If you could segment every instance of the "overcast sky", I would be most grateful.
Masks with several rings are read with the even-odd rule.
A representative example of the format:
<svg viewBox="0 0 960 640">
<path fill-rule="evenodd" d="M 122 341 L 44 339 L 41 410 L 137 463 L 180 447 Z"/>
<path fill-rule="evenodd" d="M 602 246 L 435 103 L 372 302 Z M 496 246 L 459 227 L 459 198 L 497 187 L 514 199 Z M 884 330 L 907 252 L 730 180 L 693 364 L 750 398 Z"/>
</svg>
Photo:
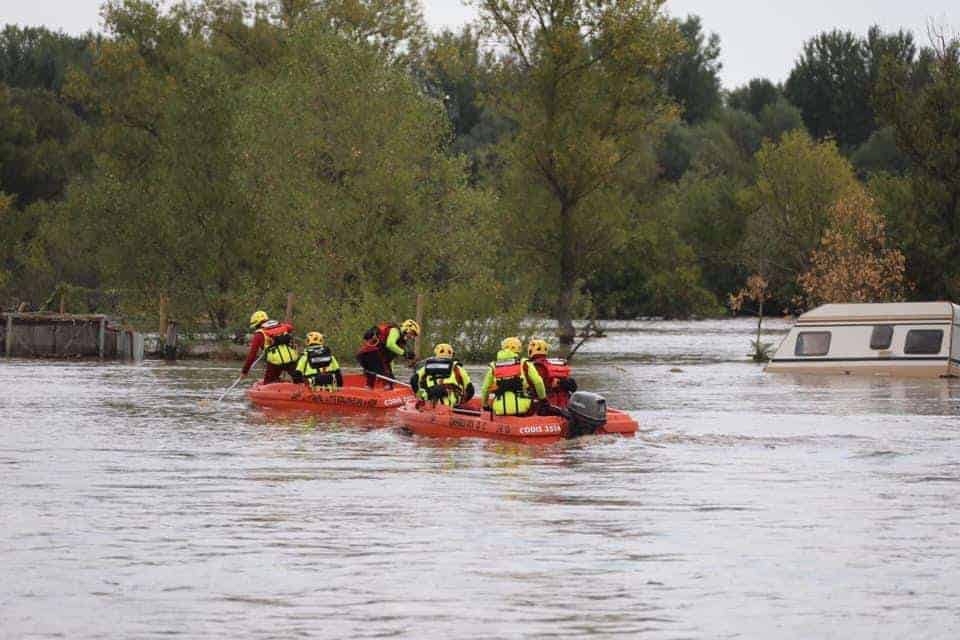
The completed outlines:
<svg viewBox="0 0 960 640">
<path fill-rule="evenodd" d="M 960 5 L 954 0 L 668 0 L 667 7 L 670 14 L 682 16 L 692 13 L 702 16 L 706 30 L 717 32 L 722 38 L 723 81 L 726 88 L 734 88 L 754 77 L 766 77 L 776 81 L 785 79 L 799 52 L 803 41 L 823 30 L 838 28 L 864 33 L 871 24 L 879 24 L 886 30 L 895 30 L 902 27 L 911 29 L 925 45 L 927 25 L 931 20 L 953 32 L 960 30 Z M 102 0 L 0 0 L 0 23 L 12 22 L 23 25 L 41 25 L 74 33 L 100 28 L 98 9 Z M 473 18 L 473 11 L 462 6 L 459 0 L 423 0 L 428 22 L 435 28 L 456 27 Z"/>
</svg>

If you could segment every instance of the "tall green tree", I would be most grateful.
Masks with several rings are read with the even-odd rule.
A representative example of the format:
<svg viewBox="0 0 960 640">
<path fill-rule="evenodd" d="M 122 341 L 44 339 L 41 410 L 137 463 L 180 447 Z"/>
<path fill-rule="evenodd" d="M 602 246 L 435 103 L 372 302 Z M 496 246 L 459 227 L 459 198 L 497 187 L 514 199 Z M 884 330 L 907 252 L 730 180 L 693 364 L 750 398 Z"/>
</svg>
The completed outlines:
<svg viewBox="0 0 960 640">
<path fill-rule="evenodd" d="M 866 50 L 861 38 L 851 32 L 832 31 L 818 35 L 805 43 L 800 57 L 785 85 L 785 96 L 800 108 L 809 131 L 817 139 L 833 136 L 842 147 L 859 145 L 868 138 L 874 127 L 874 119 L 869 97 L 869 73 Z"/>
<path fill-rule="evenodd" d="M 858 172 L 863 177 L 882 172 L 898 175 L 904 175 L 910 168 L 910 158 L 901 151 L 897 144 L 895 131 L 893 127 L 886 126 L 874 132 L 867 141 L 863 144 L 851 155 L 851 159 Z"/>
<path fill-rule="evenodd" d="M 40 204 L 63 197 L 69 181 L 82 172 L 90 162 L 88 129 L 75 112 L 53 93 L 45 89 L 9 88 L 0 83 L 0 192 L 8 194 L 9 204 L 6 215 L 0 216 L 0 269 L 8 274 L 5 287 L 0 283 L 0 306 L 15 306 L 21 302 L 38 304 L 50 295 L 49 284 L 29 274 L 26 249 L 36 237 L 43 220 L 43 208 Z"/>
<path fill-rule="evenodd" d="M 745 85 L 730 92 L 727 98 L 727 105 L 731 108 L 747 112 L 759 118 L 764 108 L 775 103 L 784 96 L 781 87 L 764 78 L 754 78 Z"/>
<path fill-rule="evenodd" d="M 873 94 L 880 79 L 884 63 L 926 66 L 929 53 L 923 54 L 924 62 L 919 61 L 918 57 L 921 53 L 916 44 L 912 33 L 901 29 L 895 32 L 884 33 L 878 25 L 870 28 L 864 41 L 864 47 L 866 51 L 869 81 L 868 90 L 868 96 L 873 104 Z"/>
<path fill-rule="evenodd" d="M 513 230 L 507 240 L 524 261 L 516 268 L 547 275 L 546 290 L 558 293 L 549 300 L 562 342 L 571 342 L 574 335 L 572 319 L 577 292 L 585 276 L 617 245 L 624 241 L 623 227 L 630 200 L 623 197 L 622 177 L 650 154 L 651 141 L 662 127 L 677 115 L 657 78 L 683 46 L 674 22 L 662 12 L 663 0 L 629 0 L 597 3 L 580 0 L 476 0 L 485 32 L 507 51 L 498 65 L 499 76 L 491 97 L 498 111 L 516 124 L 516 133 L 501 147 L 508 166 L 503 184 L 505 212 L 500 226 Z"/>
<path fill-rule="evenodd" d="M 719 75 L 722 65 L 720 61 L 720 38 L 716 33 L 706 34 L 703 30 L 702 19 L 698 16 L 692 15 L 677 23 L 685 44 L 684 49 L 671 60 L 664 73 L 668 94 L 681 106 L 683 119 L 689 123 L 697 123 L 705 120 L 715 113 L 722 103 L 721 86 Z"/>
<path fill-rule="evenodd" d="M 0 238 L 0 291 L 5 293 L 12 277 L 11 268 L 15 266 L 13 253 L 19 239 L 12 230 L 13 224 L 8 218 L 9 213 L 12 209 L 13 198 L 0 192 L 0 229 L 4 230 Z M 5 306 L 5 300 L 0 297 L 0 309 Z"/>
<path fill-rule="evenodd" d="M 68 180 L 82 168 L 87 156 L 79 138 L 84 130 L 84 124 L 77 115 L 51 92 L 40 89 L 9 89 L 0 84 L 0 190 L 15 196 L 18 207 L 25 207 L 38 200 L 59 198 L 64 193 Z"/>
<path fill-rule="evenodd" d="M 753 157 L 763 141 L 766 129 L 758 120 L 747 112 L 724 108 L 716 113 L 714 118 L 693 126 L 681 122 L 673 125 L 657 147 L 657 157 L 663 177 L 670 181 L 680 180 L 689 170 L 696 169 L 699 175 L 724 175 L 744 179 L 753 178 Z M 773 119 L 770 124 L 771 134 L 766 137 L 775 137 L 777 121 Z"/>
<path fill-rule="evenodd" d="M 917 283 L 918 292 L 930 297 L 954 299 L 960 296 L 960 111 L 956 108 L 960 100 L 960 40 L 940 36 L 934 50 L 915 64 L 889 57 L 882 65 L 875 97 L 880 119 L 894 130 L 897 147 L 909 158 L 911 167 L 907 173 L 910 199 L 905 203 L 911 212 L 902 225 L 892 224 L 890 230 L 904 233 L 910 278 Z"/>
<path fill-rule="evenodd" d="M 453 142 L 449 150 L 454 154 L 465 154 L 470 158 L 472 179 L 478 183 L 483 177 L 490 178 L 496 173 L 497 158 L 493 145 L 512 130 L 510 122 L 495 112 L 483 99 L 493 81 L 494 53 L 483 49 L 480 37 L 471 26 L 467 26 L 457 33 L 448 30 L 432 36 L 417 57 L 413 66 L 414 75 L 429 95 L 444 104 L 453 129 Z"/>
<path fill-rule="evenodd" d="M 744 270 L 741 252 L 741 246 L 746 232 L 748 219 L 740 200 L 740 193 L 745 187 L 744 180 L 734 175 L 722 173 L 711 173 L 701 169 L 687 174 L 663 201 L 663 207 L 670 213 L 672 225 L 676 229 L 681 239 L 689 245 L 699 267 L 701 284 L 718 300 L 724 299 L 741 284 L 748 274 Z"/>
<path fill-rule="evenodd" d="M 703 276 L 694 250 L 681 237 L 670 221 L 658 216 L 655 211 L 643 211 L 639 216 L 641 220 L 630 226 L 616 260 L 609 262 L 589 277 L 588 287 L 596 312 L 604 317 L 631 318 L 642 316 L 654 316 L 670 318 L 685 318 L 695 315 L 710 316 L 719 314 L 717 299 L 703 285 Z"/>
<path fill-rule="evenodd" d="M 882 61 L 888 58 L 909 64 L 913 61 L 916 51 L 912 34 L 902 31 L 885 35 L 878 27 L 872 27 L 864 39 L 850 32 L 833 31 L 823 33 L 806 42 L 799 60 L 790 74 L 785 86 L 785 96 L 800 109 L 808 129 L 815 138 L 833 137 L 843 149 L 851 149 L 865 142 L 878 127 L 872 101 L 873 88 L 876 83 Z"/>
<path fill-rule="evenodd" d="M 76 37 L 50 31 L 42 27 L 21 27 L 7 24 L 0 32 L 0 82 L 8 86 L 24 89 L 44 89 L 55 93 L 59 92 L 69 70 L 75 67 L 89 69 L 92 62 L 92 55 L 88 44 L 95 39 L 93 35 Z"/>
<path fill-rule="evenodd" d="M 344 350 L 352 349 L 364 330 L 377 319 L 411 313 L 416 292 L 427 292 L 432 314 L 440 314 L 447 323 L 458 319 L 457 328 L 435 321 L 428 324 L 428 336 L 440 338 L 439 329 L 468 333 L 471 350 L 490 352 L 490 330 L 477 331 L 476 317 L 491 318 L 494 324 L 527 312 L 526 296 L 511 297 L 499 284 L 492 257 L 500 239 L 492 218 L 492 194 L 469 187 L 463 159 L 446 154 L 450 139 L 443 102 L 425 96 L 415 80 L 394 65 L 376 48 L 341 38 L 327 29 L 322 21 L 305 21 L 288 32 L 287 51 L 263 81 L 246 89 L 238 130 L 245 150 L 241 165 L 241 181 L 249 187 L 261 227 L 278 230 L 275 248 L 266 242 L 263 248 L 271 253 L 269 279 L 285 283 L 304 301 L 305 314 L 318 326 L 348 342 L 338 344 Z"/>
<path fill-rule="evenodd" d="M 88 110 L 98 122 L 96 165 L 88 177 L 72 185 L 66 204 L 58 210 L 65 224 L 75 225 L 77 238 L 89 237 L 89 255 L 97 264 L 104 286 L 122 290 L 127 312 L 152 311 L 162 295 L 170 298 L 175 313 L 188 324 L 203 314 L 215 327 L 226 328 L 239 311 L 246 291 L 256 284 L 262 265 L 261 234 L 246 191 L 234 181 L 234 169 L 241 153 L 233 135 L 239 95 L 257 68 L 253 65 L 242 74 L 221 55 L 217 41 L 191 35 L 186 14 L 180 11 L 163 12 L 155 2 L 127 0 L 105 4 L 103 14 L 109 38 L 98 48 L 92 74 L 75 74 L 67 87 L 68 93 Z M 63 239 L 52 232 L 51 243 Z M 57 252 L 55 244 L 46 250 Z"/>
<path fill-rule="evenodd" d="M 781 98 L 775 102 L 767 105 L 762 109 L 758 119 L 763 138 L 778 142 L 785 133 L 797 130 L 804 129 L 804 124 L 800 110 L 785 99 Z"/>
</svg>

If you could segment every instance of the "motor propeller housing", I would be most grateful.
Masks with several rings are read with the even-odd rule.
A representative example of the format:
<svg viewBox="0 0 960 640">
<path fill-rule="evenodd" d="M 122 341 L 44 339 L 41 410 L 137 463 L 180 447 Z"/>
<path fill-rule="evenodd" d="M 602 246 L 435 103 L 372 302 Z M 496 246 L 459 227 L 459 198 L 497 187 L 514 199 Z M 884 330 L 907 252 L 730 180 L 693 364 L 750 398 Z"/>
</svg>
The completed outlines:
<svg viewBox="0 0 960 640">
<path fill-rule="evenodd" d="M 589 392 L 579 391 L 571 396 L 567 406 L 567 411 L 569 415 L 570 438 L 574 438 L 595 433 L 607 423 L 607 411 L 605 398 L 601 395 Z"/>
</svg>

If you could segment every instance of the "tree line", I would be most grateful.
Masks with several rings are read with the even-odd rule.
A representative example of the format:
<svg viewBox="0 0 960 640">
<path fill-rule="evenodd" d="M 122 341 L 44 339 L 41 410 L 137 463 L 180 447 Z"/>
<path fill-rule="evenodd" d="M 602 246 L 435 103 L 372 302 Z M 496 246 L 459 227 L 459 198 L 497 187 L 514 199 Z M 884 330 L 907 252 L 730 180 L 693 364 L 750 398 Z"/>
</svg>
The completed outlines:
<svg viewBox="0 0 960 640">
<path fill-rule="evenodd" d="M 184 326 L 206 326 L 225 333 L 240 328 L 252 307 L 280 309 L 289 290 L 301 301 L 299 317 L 333 335 L 357 336 L 374 320 L 409 315 L 416 293 L 427 293 L 431 334 L 455 332 L 468 354 L 489 352 L 494 336 L 511 330 L 532 313 L 557 319 L 562 339 L 572 339 L 572 318 L 719 315 L 751 298 L 776 311 L 795 311 L 823 301 L 960 298 L 960 114 L 960 43 L 941 33 L 922 46 L 910 32 L 822 33 L 809 40 L 784 84 L 760 78 L 727 92 L 719 82 L 721 43 L 696 16 L 670 18 L 661 0 L 602 2 L 547 0 L 473 0 L 481 19 L 459 31 L 429 32 L 417 0 L 206 0 L 163 7 L 151 0 L 112 0 L 102 5 L 103 34 L 75 36 L 7 25 L 0 34 L 0 305 L 44 310 L 65 295 L 72 310 L 111 312 L 152 324 L 161 297 Z"/>
</svg>

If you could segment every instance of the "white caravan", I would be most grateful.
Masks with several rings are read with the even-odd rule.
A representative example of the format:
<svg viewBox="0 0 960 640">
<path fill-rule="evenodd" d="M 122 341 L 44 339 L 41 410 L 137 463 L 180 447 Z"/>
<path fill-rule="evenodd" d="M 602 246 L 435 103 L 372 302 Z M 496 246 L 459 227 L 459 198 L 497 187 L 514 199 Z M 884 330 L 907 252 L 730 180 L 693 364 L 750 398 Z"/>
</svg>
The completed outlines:
<svg viewBox="0 0 960 640">
<path fill-rule="evenodd" d="M 960 374 L 960 314 L 960 306 L 945 302 L 923 303 L 831 304 L 821 306 L 801 316 L 777 350 L 766 371 L 778 373 L 830 373 L 884 375 L 911 377 L 954 377 Z"/>
</svg>

